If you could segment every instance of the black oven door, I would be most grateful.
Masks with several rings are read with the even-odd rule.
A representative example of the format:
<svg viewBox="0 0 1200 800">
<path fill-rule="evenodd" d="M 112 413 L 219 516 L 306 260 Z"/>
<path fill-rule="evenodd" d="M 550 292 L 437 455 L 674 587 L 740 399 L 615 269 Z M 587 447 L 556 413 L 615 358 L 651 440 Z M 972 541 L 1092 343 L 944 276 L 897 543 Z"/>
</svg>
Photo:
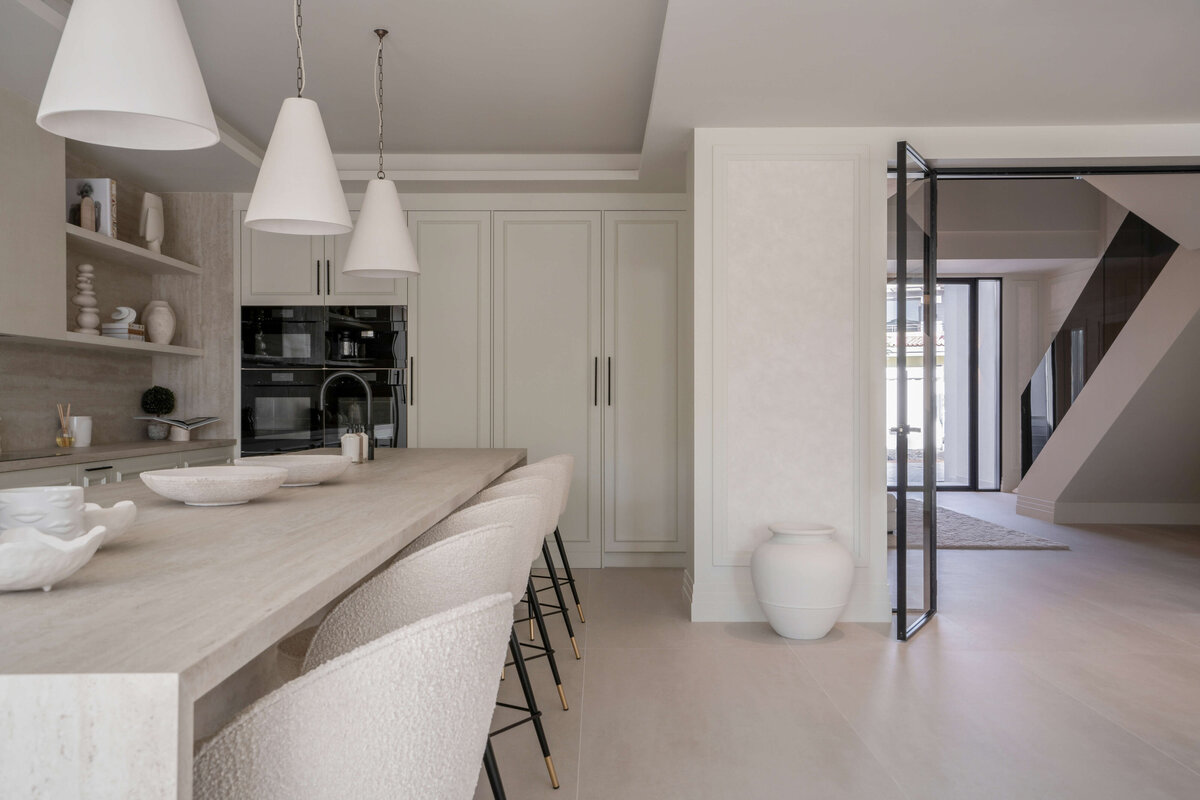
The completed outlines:
<svg viewBox="0 0 1200 800">
<path fill-rule="evenodd" d="M 241 429 L 243 454 L 283 453 L 321 447 L 321 429 L 319 408 L 319 390 L 324 376 L 322 370 L 281 370 L 243 369 L 242 374 L 242 396 Z"/>
<path fill-rule="evenodd" d="M 242 308 L 241 331 L 241 354 L 243 367 L 261 368 L 282 367 L 323 367 L 326 355 L 326 340 L 324 334 L 324 308 L 317 306 L 276 307 L 248 306 Z"/>
<path fill-rule="evenodd" d="M 407 447 L 407 407 L 404 392 L 405 384 L 403 370 L 391 370 L 352 370 L 370 384 L 372 395 L 370 418 L 373 425 L 377 447 Z M 334 380 L 326 391 L 325 446 L 340 447 L 340 436 L 351 428 L 365 428 L 367 421 L 366 397 L 361 383 L 351 378 L 343 376 Z"/>
<path fill-rule="evenodd" d="M 357 370 L 372 369 L 385 370 L 402 368 L 407 361 L 406 342 L 406 306 L 330 306 L 327 310 L 327 326 L 325 334 L 326 365 L 330 368 Z"/>
</svg>

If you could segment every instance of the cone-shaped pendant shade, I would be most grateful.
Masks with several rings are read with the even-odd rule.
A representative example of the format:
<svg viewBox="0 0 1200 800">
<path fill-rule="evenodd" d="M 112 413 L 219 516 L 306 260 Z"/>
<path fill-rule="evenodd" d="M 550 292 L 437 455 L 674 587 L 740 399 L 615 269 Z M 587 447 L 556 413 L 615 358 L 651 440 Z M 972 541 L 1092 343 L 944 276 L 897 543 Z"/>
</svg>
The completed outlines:
<svg viewBox="0 0 1200 800">
<path fill-rule="evenodd" d="M 216 144 L 220 137 L 197 61 L 176 0 L 75 0 L 69 13 L 36 118 L 41 128 L 63 137 L 108 146 L 153 150 L 181 150 L 202 148 Z"/>
<path fill-rule="evenodd" d="M 359 277 L 388 278 L 419 277 L 420 270 L 396 187 L 393 181 L 376 178 L 368 182 L 361 209 L 342 268 L 343 274 Z"/>
<path fill-rule="evenodd" d="M 319 109 L 315 101 L 300 97 L 289 97 L 284 100 L 259 172 L 245 219 L 246 227 L 269 232 L 304 235 L 331 235 L 349 232 L 353 227 Z"/>
</svg>

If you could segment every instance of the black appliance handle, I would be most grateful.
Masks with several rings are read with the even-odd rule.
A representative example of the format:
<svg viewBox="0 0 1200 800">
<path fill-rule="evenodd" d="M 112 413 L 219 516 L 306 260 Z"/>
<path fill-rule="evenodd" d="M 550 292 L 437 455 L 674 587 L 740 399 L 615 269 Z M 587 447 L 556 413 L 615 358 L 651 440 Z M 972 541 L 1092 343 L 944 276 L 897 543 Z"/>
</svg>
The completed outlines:
<svg viewBox="0 0 1200 800">
<path fill-rule="evenodd" d="M 326 287 L 326 294 L 332 294 L 332 285 L 330 273 L 330 260 L 326 259 L 325 263 Z"/>
<path fill-rule="evenodd" d="M 599 382 L 598 364 L 599 358 L 594 356 L 593 385 L 593 405 L 598 407 L 598 380 Z"/>
<path fill-rule="evenodd" d="M 612 358 L 610 355 L 607 359 L 607 405 L 612 407 Z"/>
<path fill-rule="evenodd" d="M 321 293 L 321 281 L 320 260 L 316 260 L 316 272 L 317 290 L 317 294 L 320 295 Z"/>
<path fill-rule="evenodd" d="M 415 407 L 415 356 L 410 356 L 409 383 L 408 403 L 410 407 Z"/>
</svg>

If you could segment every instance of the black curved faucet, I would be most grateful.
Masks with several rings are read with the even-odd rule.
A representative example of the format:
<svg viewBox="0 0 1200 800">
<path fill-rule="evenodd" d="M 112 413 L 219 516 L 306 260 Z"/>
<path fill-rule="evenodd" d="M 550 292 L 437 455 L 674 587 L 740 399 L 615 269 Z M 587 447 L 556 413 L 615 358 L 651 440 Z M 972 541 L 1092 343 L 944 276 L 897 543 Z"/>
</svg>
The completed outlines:
<svg viewBox="0 0 1200 800">
<path fill-rule="evenodd" d="M 350 377 L 359 381 L 363 386 L 366 396 L 366 422 L 368 442 L 368 460 L 375 460 L 375 434 L 372 419 L 372 412 L 373 394 L 369 384 L 362 376 L 357 373 L 346 371 L 340 371 L 327 376 L 320 389 L 319 400 L 319 407 L 322 424 L 324 424 L 326 403 L 325 399 L 327 387 L 335 380 L 342 377 Z"/>
</svg>

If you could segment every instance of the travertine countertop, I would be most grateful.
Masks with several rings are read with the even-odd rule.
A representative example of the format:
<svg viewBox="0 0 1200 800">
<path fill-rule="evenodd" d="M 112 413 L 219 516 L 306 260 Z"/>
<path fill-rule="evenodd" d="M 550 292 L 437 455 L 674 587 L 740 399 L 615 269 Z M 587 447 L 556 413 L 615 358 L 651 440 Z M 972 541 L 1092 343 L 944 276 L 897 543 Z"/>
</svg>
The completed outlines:
<svg viewBox="0 0 1200 800">
<path fill-rule="evenodd" d="M 0 593 L 0 674 L 170 674 L 179 676 L 183 696 L 193 699 L 207 691 L 337 597 L 504 472 L 524 462 L 524 449 L 436 450 L 380 448 L 375 461 L 353 466 L 335 482 L 315 487 L 282 488 L 242 506 L 193 508 L 159 497 L 137 480 L 86 489 L 86 500 L 106 506 L 127 498 L 136 502 L 140 511 L 134 527 L 101 551 L 83 569 L 48 592 Z"/>
<path fill-rule="evenodd" d="M 195 439 L 187 442 L 145 440 L 136 442 L 95 445 L 83 448 L 49 448 L 19 451 L 4 451 L 5 457 L 13 460 L 0 461 L 0 473 L 29 469 L 102 461 L 106 459 L 127 458 L 231 446 L 237 444 L 235 439 Z"/>
</svg>

